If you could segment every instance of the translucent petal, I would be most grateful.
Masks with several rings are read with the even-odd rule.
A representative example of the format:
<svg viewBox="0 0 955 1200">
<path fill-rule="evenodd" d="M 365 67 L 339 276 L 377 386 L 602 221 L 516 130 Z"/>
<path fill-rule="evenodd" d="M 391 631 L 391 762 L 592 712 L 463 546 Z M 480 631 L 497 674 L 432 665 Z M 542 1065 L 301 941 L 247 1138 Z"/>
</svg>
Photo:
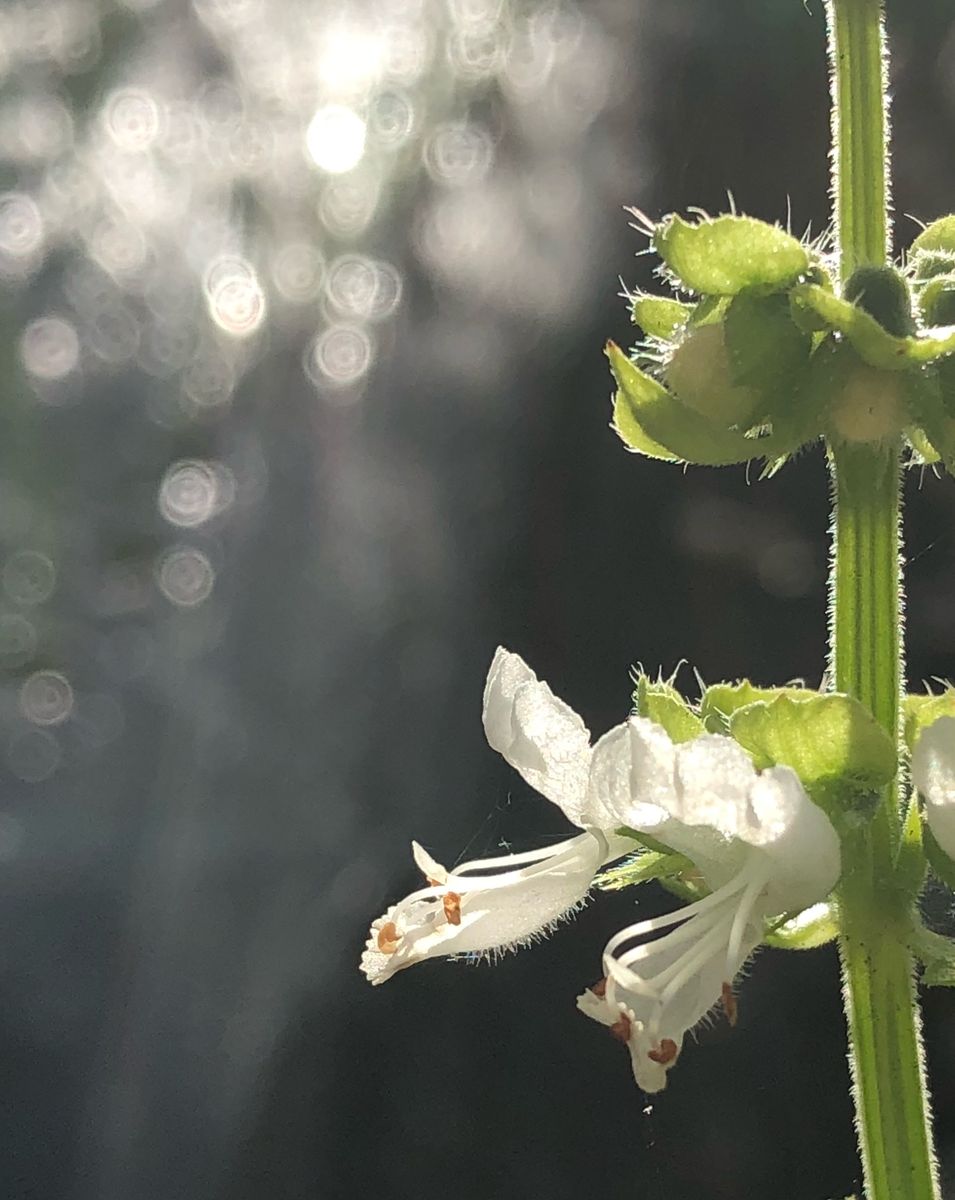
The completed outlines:
<svg viewBox="0 0 955 1200">
<path fill-rule="evenodd" d="M 430 957 L 502 952 L 544 935 L 581 904 L 609 850 L 607 840 L 598 833 L 585 833 L 538 852 L 476 861 L 449 873 L 441 885 L 415 891 L 373 923 L 360 966 L 371 983 L 381 984 L 398 971 Z"/>
<path fill-rule="evenodd" d="M 925 799 L 927 820 L 940 847 L 951 858 L 955 858 L 955 717 L 943 716 L 923 731 L 916 745 L 912 759 L 912 775 L 914 783 Z"/>
<path fill-rule="evenodd" d="M 762 772 L 753 783 L 750 796 L 752 823 L 749 829 L 741 832 L 742 839 L 762 852 L 773 865 L 766 901 L 771 912 L 798 911 L 823 900 L 836 884 L 841 872 L 841 856 L 838 836 L 826 815 L 809 798 L 794 771 L 787 766 L 777 766 Z"/>
<path fill-rule="evenodd" d="M 584 812 L 591 753 L 589 732 L 580 717 L 542 682 L 518 655 L 498 647 L 490 668 L 484 693 L 483 720 L 488 743 L 535 789 L 558 805 L 571 821 L 580 826 L 587 824 Z"/>
</svg>

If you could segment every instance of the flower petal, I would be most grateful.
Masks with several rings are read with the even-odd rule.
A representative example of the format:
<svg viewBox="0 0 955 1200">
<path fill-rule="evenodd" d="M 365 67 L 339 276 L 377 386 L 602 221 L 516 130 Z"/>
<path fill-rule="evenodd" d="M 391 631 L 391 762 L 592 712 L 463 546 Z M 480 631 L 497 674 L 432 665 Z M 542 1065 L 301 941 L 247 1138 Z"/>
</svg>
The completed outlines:
<svg viewBox="0 0 955 1200">
<path fill-rule="evenodd" d="M 749 822 L 749 792 L 756 775 L 752 762 L 742 747 L 730 738 L 712 734 L 705 734 L 677 747 L 678 801 L 669 810 L 672 817 L 689 826 L 707 825 L 727 838 L 736 838 Z"/>
<path fill-rule="evenodd" d="M 912 761 L 912 775 L 914 783 L 926 801 L 926 816 L 937 843 L 949 857 L 955 858 L 955 717 L 942 716 L 923 731 L 914 751 Z"/>
<path fill-rule="evenodd" d="M 751 827 L 740 832 L 740 839 L 760 850 L 773 864 L 767 891 L 768 912 L 797 912 L 823 900 L 837 883 L 841 872 L 841 854 L 838 836 L 827 816 L 808 796 L 795 772 L 787 766 L 777 766 L 759 773 L 750 791 Z"/>
<path fill-rule="evenodd" d="M 491 664 L 484 692 L 483 719 L 487 740 L 531 786 L 558 805 L 573 823 L 584 827 L 584 808 L 591 754 L 590 734 L 580 717 L 542 682 L 519 656 L 499 647 Z"/>
<path fill-rule="evenodd" d="M 593 749 L 586 809 L 594 824 L 608 828 L 624 825 L 647 832 L 664 822 L 675 799 L 675 762 L 676 748 L 663 728 L 643 718 L 632 717 L 600 738 Z"/>
<path fill-rule="evenodd" d="M 585 898 L 595 874 L 608 854 L 608 842 L 600 833 L 585 833 L 551 847 L 521 854 L 474 861 L 448 873 L 439 886 L 428 887 L 412 893 L 373 923 L 361 962 L 361 969 L 372 984 L 381 984 L 398 971 L 430 957 L 505 952 L 551 931 L 561 919 L 573 912 Z"/>
<path fill-rule="evenodd" d="M 578 1007 L 589 1016 L 610 1027 L 617 1037 L 628 1044 L 636 1081 L 646 1092 L 660 1091 L 666 1084 L 667 1071 L 675 1064 L 686 1033 L 700 1022 L 715 1005 L 722 1002 L 728 1019 L 735 1024 L 735 999 L 731 983 L 762 938 L 769 865 L 752 849 L 742 870 L 718 891 L 678 911 L 629 926 L 610 939 L 604 951 L 603 964 L 606 977 L 601 988 L 579 998 Z"/>
</svg>

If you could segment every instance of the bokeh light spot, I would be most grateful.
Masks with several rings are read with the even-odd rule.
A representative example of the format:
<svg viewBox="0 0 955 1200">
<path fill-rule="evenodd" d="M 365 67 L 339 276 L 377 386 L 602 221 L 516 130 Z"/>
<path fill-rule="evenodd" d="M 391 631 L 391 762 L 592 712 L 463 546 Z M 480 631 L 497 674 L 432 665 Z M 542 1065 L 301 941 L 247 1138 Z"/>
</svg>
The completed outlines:
<svg viewBox="0 0 955 1200">
<path fill-rule="evenodd" d="M 214 586 L 215 574 L 208 557 L 196 547 L 180 546 L 172 548 L 163 554 L 158 564 L 156 574 L 158 586 L 165 597 L 172 603 L 180 607 L 196 607 L 209 597 Z"/>
<path fill-rule="evenodd" d="M 207 300 L 210 315 L 217 326 L 229 335 L 239 338 L 248 337 L 258 329 L 265 319 L 266 307 L 265 296 L 252 266 L 241 259 L 225 259 L 214 262 L 206 272 L 205 281 Z"/>
<path fill-rule="evenodd" d="M 123 88 L 115 91 L 108 96 L 102 110 L 102 117 L 107 133 L 115 145 L 124 152 L 135 153 L 149 149 L 160 135 L 160 112 L 155 99 L 145 89 Z"/>
<path fill-rule="evenodd" d="M 9 192 L 0 195 L 0 270 L 17 272 L 30 265 L 39 257 L 43 243 L 43 221 L 38 207 L 31 197 L 23 193 Z"/>
<path fill-rule="evenodd" d="M 333 104 L 322 107 L 314 114 L 306 133 L 306 146 L 310 157 L 317 166 L 330 174 L 340 174 L 352 170 L 359 162 L 364 154 L 366 137 L 366 123 L 354 110 L 342 105 Z"/>
<path fill-rule="evenodd" d="M 368 137 L 376 144 L 388 149 L 394 149 L 404 144 L 413 131 L 415 119 L 414 107 L 410 99 L 402 93 L 395 91 L 389 91 L 378 94 L 371 103 L 368 114 Z"/>
<path fill-rule="evenodd" d="M 79 361 L 80 343 L 74 327 L 62 318 L 46 317 L 32 321 L 25 329 L 20 340 L 20 356 L 26 371 L 41 380 L 52 381 L 63 379 L 75 369 Z"/>
<path fill-rule="evenodd" d="M 328 298 L 344 317 L 360 321 L 385 319 L 394 312 L 400 302 L 402 287 L 401 275 L 390 263 L 375 261 L 360 255 L 345 255 L 330 266 L 327 287 Z"/>
<path fill-rule="evenodd" d="M 367 373 L 373 361 L 373 343 L 367 331 L 360 327 L 348 325 L 334 325 L 323 331 L 313 342 L 306 354 L 305 364 L 308 375 L 318 385 L 348 386 L 355 383 Z"/>
<path fill-rule="evenodd" d="M 46 670 L 37 672 L 28 677 L 21 686 L 19 696 L 19 704 L 22 714 L 35 725 L 50 726 L 62 723 L 70 716 L 74 705 L 74 695 L 72 687 L 66 677 L 60 672 Z"/>
<path fill-rule="evenodd" d="M 56 582 L 56 570 L 51 558 L 37 550 L 25 549 L 13 553 L 3 566 L 1 575 L 3 590 L 12 602 L 27 607 L 35 606 L 45 602 L 52 596 Z"/>
<path fill-rule="evenodd" d="M 172 464 L 164 475 L 159 492 L 159 509 L 164 518 L 172 524 L 185 528 L 197 527 L 210 519 L 230 503 L 234 489 L 231 473 L 221 464 L 195 460 L 186 460 Z"/>
<path fill-rule="evenodd" d="M 272 262 L 272 277 L 276 288 L 283 298 L 292 303 L 304 303 L 314 299 L 319 295 L 324 280 L 325 268 L 324 260 L 319 250 L 308 242 L 296 242 L 283 245 L 276 253 Z"/>
<path fill-rule="evenodd" d="M 483 178 L 490 169 L 493 159 L 493 143 L 487 130 L 479 126 L 463 123 L 449 123 L 437 128 L 428 140 L 424 154 L 425 167 L 435 181 L 446 185 L 459 186 L 476 182 Z"/>
</svg>

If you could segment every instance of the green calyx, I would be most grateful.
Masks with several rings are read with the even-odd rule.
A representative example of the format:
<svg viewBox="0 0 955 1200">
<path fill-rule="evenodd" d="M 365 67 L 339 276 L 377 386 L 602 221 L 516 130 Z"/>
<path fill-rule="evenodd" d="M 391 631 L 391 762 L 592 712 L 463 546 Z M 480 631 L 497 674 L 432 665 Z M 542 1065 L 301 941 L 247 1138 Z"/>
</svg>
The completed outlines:
<svg viewBox="0 0 955 1200">
<path fill-rule="evenodd" d="M 683 743 L 707 733 L 731 737 L 747 752 L 758 770 L 787 765 L 798 775 L 810 798 L 824 810 L 841 836 L 851 842 L 874 816 L 881 791 L 896 777 L 897 753 L 892 739 L 863 704 L 848 695 L 818 692 L 796 683 L 780 688 L 761 687 L 747 680 L 717 683 L 703 688 L 698 703 L 683 698 L 671 679 L 653 678 L 641 671 L 635 677 L 635 714 L 661 726 L 675 743 Z M 684 899 L 697 898 L 707 891 L 698 871 L 684 856 L 639 831 L 623 828 L 617 832 L 634 839 L 634 857 L 609 869 L 597 881 L 600 888 L 619 889 L 654 879 Z M 766 944 L 785 949 L 807 949 L 832 940 L 840 932 L 836 906 L 822 903 L 805 912 L 783 914 L 766 933 Z M 921 816 L 914 800 L 908 812 L 896 854 L 896 864 L 886 885 L 914 900 L 923 884 L 929 847 L 923 849 Z M 912 698 L 913 720 L 942 715 L 940 701 L 955 705 L 950 695 Z"/>
<path fill-rule="evenodd" d="M 653 680 L 642 672 L 637 675 L 634 702 L 636 714 L 661 725 L 674 742 L 681 743 L 708 732 L 731 737 L 747 751 L 758 770 L 786 764 L 796 772 L 811 798 L 839 825 L 868 814 L 872 798 L 896 777 L 897 755 L 893 741 L 868 710 L 856 699 L 839 693 L 820 693 L 797 684 L 773 689 L 756 686 L 747 680 L 708 686 L 695 706 L 683 697 L 670 680 Z M 929 697 L 932 702 L 945 700 L 955 709 L 954 692 L 944 697 Z M 932 719 L 948 711 L 932 707 Z M 928 721 L 928 710 L 924 704 L 919 710 Z"/>
<path fill-rule="evenodd" d="M 832 444 L 861 445 L 893 453 L 905 438 L 912 449 L 911 465 L 939 462 L 955 471 L 955 216 L 945 217 L 927 227 L 913 243 L 906 268 L 866 266 L 858 268 L 840 290 L 821 256 L 777 226 L 735 214 L 689 221 L 672 214 L 647 230 L 662 261 L 660 272 L 676 291 L 692 295 L 695 301 L 640 293 L 630 297 L 631 315 L 647 339 L 630 358 L 611 343 L 607 350 L 616 383 L 613 426 L 630 450 L 664 461 L 712 467 L 764 460 L 763 476 L 771 475 L 802 447 L 824 436 Z"/>
</svg>

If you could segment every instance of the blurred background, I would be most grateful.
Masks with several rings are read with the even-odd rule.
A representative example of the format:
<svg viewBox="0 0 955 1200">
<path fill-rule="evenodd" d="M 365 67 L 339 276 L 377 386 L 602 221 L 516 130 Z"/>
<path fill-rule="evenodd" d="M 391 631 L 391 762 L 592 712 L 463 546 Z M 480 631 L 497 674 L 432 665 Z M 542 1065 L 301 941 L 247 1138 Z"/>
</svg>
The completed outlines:
<svg viewBox="0 0 955 1200">
<path fill-rule="evenodd" d="M 0 447 L 0 890 L 5 921 L 0 951 L 0 1194 L 19 1200 L 254 1200 L 617 1198 L 838 1200 L 858 1187 L 835 953 L 760 954 L 741 993 L 739 1026 L 704 1028 L 652 1104 L 634 1088 L 625 1052 L 573 1009 L 610 932 L 669 903 L 655 888 L 600 897 L 556 937 L 494 967 L 428 963 L 373 991 L 356 971 L 369 921 L 416 884 L 411 837 L 448 862 L 560 837 L 564 820 L 485 746 L 479 714 L 484 674 L 498 642 L 520 652 L 600 733 L 628 712 L 632 664 L 670 671 L 684 658 L 707 679 L 820 680 L 824 662 L 827 478 L 819 450 L 759 485 L 739 471 L 678 470 L 627 455 L 611 432 L 603 340 L 633 341 L 620 284 L 652 286 L 652 264 L 623 210 L 737 207 L 819 233 L 827 222 L 827 95 L 823 0 L 6 0 L 0 9 L 0 337 L 3 413 Z M 949 0 L 891 2 L 898 249 L 924 220 L 955 207 L 955 21 Z M 910 680 L 955 674 L 955 485 L 913 473 L 908 482 Z M 955 1179 L 955 1005 L 941 992 L 927 997 L 926 1024 L 943 1170 Z"/>
</svg>

